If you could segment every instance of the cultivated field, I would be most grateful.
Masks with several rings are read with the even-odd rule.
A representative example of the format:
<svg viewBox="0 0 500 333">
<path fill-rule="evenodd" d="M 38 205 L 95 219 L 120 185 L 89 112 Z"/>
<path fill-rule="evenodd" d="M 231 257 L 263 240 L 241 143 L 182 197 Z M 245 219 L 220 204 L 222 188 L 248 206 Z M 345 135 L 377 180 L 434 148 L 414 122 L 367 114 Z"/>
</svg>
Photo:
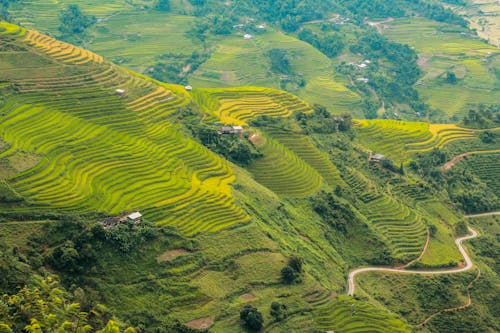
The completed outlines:
<svg viewBox="0 0 500 333">
<path fill-rule="evenodd" d="M 441 23 L 421 18 L 394 20 L 384 32 L 389 39 L 412 46 L 418 53 L 420 58 L 419 63 L 425 74 L 420 83 L 416 86 L 418 91 L 431 106 L 442 111 L 449 116 L 462 116 L 470 107 L 480 104 L 493 104 L 498 103 L 499 86 L 495 71 L 498 66 L 500 52 L 497 48 L 477 39 L 470 38 L 467 32 Z M 454 72 L 459 81 L 454 84 L 446 83 L 445 76 L 447 71 Z"/>
</svg>

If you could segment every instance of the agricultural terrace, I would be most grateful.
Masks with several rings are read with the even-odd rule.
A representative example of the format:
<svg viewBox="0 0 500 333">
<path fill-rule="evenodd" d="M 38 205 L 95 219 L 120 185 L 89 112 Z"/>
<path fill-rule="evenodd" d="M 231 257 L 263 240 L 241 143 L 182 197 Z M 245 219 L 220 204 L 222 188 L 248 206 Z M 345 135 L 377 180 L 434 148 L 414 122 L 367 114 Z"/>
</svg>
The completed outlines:
<svg viewBox="0 0 500 333">
<path fill-rule="evenodd" d="M 246 121 L 250 120 L 259 116 L 286 117 L 296 112 L 303 112 L 307 113 L 312 111 L 309 105 L 297 97 L 289 93 L 271 88 L 249 87 L 237 87 L 231 88 L 195 89 L 193 92 L 193 98 L 201 107 L 206 112 L 215 116 L 224 124 L 239 125 L 247 125 Z"/>
<path fill-rule="evenodd" d="M 477 131 L 460 127 L 452 124 L 431 124 L 423 122 L 409 122 L 394 120 L 357 120 L 357 125 L 358 139 L 360 143 L 368 147 L 375 153 L 383 154 L 397 163 L 408 161 L 412 153 L 428 151 L 433 149 L 442 147 L 453 141 L 470 139 L 476 137 Z"/>
<path fill-rule="evenodd" d="M 266 129 L 266 133 L 293 152 L 316 170 L 331 187 L 339 184 L 343 184 L 342 178 L 340 176 L 340 172 L 330 159 L 328 155 L 320 151 L 315 145 L 311 138 L 305 135 L 289 132 L 282 131 L 269 128 L 271 129 Z"/>
<path fill-rule="evenodd" d="M 6 100 L 0 108 L 1 119 L 0 134 L 4 143 L 0 155 L 3 161 L 13 161 L 15 156 L 27 155 L 36 165 L 7 178 L 8 184 L 34 206 L 20 209 L 93 211 L 114 214 L 139 208 L 149 220 L 164 224 L 175 225 L 188 236 L 201 231 L 214 231 L 249 219 L 232 198 L 230 185 L 234 178 L 231 168 L 227 162 L 197 143 L 185 137 L 168 118 L 169 114 L 189 102 L 178 87 L 154 84 L 104 61 L 93 53 L 59 42 L 47 36 L 2 23 L 0 37 L 2 61 L 0 68 L 0 76 L 10 84 L 1 86 Z M 117 94 L 115 89 L 125 89 L 125 97 Z M 18 90 L 14 95 L 10 89 Z"/>
<path fill-rule="evenodd" d="M 343 174 L 344 180 L 353 190 L 363 203 L 360 207 L 360 212 L 364 214 L 372 226 L 378 233 L 381 239 L 385 241 L 393 252 L 393 255 L 401 262 L 407 262 L 418 257 L 422 251 L 426 242 L 427 230 L 425 225 L 422 220 L 420 213 L 405 204 L 377 191 L 377 186 L 355 169 L 348 169 Z"/>
<path fill-rule="evenodd" d="M 310 103 L 317 103 L 330 106 L 336 112 L 351 112 L 359 106 L 360 98 L 358 94 L 347 88 L 348 82 L 335 73 L 331 59 L 326 56 L 309 44 L 280 32 L 274 31 L 269 27 L 267 32 L 258 34 L 251 40 L 245 40 L 240 36 L 229 36 L 216 42 L 217 47 L 208 61 L 201 65 L 199 69 L 191 76 L 190 82 L 193 86 L 216 87 L 241 86 L 263 86 L 276 88 L 280 87 L 280 74 L 270 72 L 270 62 L 266 54 L 270 50 L 275 48 L 286 50 L 293 72 L 298 75 L 302 75 L 306 82 L 306 86 L 295 88 L 294 93 Z"/>
<path fill-rule="evenodd" d="M 409 19 L 397 19 L 390 23 L 388 28 L 383 32 L 389 39 L 412 46 L 419 54 L 419 64 L 424 72 L 424 76 L 416 87 L 424 99 L 433 107 L 442 111 L 449 116 L 455 115 L 460 116 L 473 106 L 480 104 L 493 104 L 498 103 L 499 86 L 495 70 L 499 66 L 500 58 L 500 53 L 499 49 L 480 40 L 470 37 L 468 31 L 456 27 L 422 18 L 411 18 Z M 458 80 L 454 84 L 446 82 L 446 75 L 448 71 L 454 73 Z"/>
<path fill-rule="evenodd" d="M 280 74 L 271 72 L 269 59 L 266 54 L 272 48 L 286 49 L 290 56 L 291 64 L 295 73 L 304 77 L 307 83 L 305 87 L 297 87 L 294 93 L 311 103 L 317 103 L 330 106 L 338 112 L 351 112 L 355 110 L 360 114 L 360 96 L 346 86 L 350 83 L 336 73 L 331 60 L 311 45 L 268 26 L 251 40 L 243 40 L 243 31 L 229 36 L 213 36 L 206 41 L 213 50 L 208 61 L 202 64 L 190 77 L 190 84 L 196 87 L 259 86 L 280 88 Z M 144 73 L 158 62 L 168 62 L 170 57 L 187 56 L 194 52 L 203 53 L 206 46 L 200 41 L 186 36 L 194 26 L 193 17 L 185 15 L 185 8 L 190 5 L 184 2 L 171 1 L 172 9 L 170 13 L 160 12 L 144 8 L 151 7 L 152 1 L 136 0 L 130 2 L 119 0 L 102 1 L 92 0 L 87 2 L 78 4 L 84 13 L 97 17 L 97 23 L 88 29 L 85 47 L 113 61 Z M 58 16 L 60 11 L 73 2 L 66 0 L 53 1 L 31 0 L 13 4 L 11 12 L 16 21 L 27 27 L 36 29 L 57 36 L 59 23 Z"/>
<path fill-rule="evenodd" d="M 319 293 L 309 295 L 308 299 L 314 306 L 313 316 L 316 323 L 317 328 L 324 331 L 333 330 L 335 332 L 357 333 L 366 332 L 401 332 L 410 332 L 408 325 L 389 312 L 375 307 L 367 303 L 357 301 L 349 297 L 340 296 L 335 300 L 324 294 Z"/>
<path fill-rule="evenodd" d="M 474 154 L 470 155 L 465 162 L 468 167 L 467 169 L 472 171 L 476 175 L 485 183 L 489 186 L 498 197 L 500 197 L 500 166 L 498 162 L 500 155 L 500 151 L 489 153 Z"/>
<path fill-rule="evenodd" d="M 257 160 L 253 163 L 249 169 L 257 181 L 280 195 L 290 197 L 303 197 L 311 194 L 318 190 L 322 183 L 322 177 L 315 169 L 291 150 L 278 142 L 268 137 L 261 149 L 265 156 Z"/>
</svg>

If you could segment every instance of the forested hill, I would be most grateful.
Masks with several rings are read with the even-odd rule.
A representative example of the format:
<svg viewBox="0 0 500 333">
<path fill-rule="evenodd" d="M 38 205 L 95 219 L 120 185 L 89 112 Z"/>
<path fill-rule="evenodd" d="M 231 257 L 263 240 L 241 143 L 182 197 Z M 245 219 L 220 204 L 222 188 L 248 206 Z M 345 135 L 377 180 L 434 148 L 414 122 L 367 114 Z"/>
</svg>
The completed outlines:
<svg viewBox="0 0 500 333">
<path fill-rule="evenodd" d="M 464 214 L 499 210 L 498 113 L 488 105 L 468 113 L 461 125 L 393 120 L 360 120 L 331 106 L 314 105 L 284 90 L 252 86 L 205 88 L 166 84 L 125 69 L 94 53 L 17 25 L 0 22 L 0 292 L 0 329 L 6 332 L 69 332 L 77 330 L 105 332 L 249 332 L 326 332 L 442 332 L 444 327 L 457 327 L 456 331 L 470 332 L 500 329 L 495 313 L 498 278 L 494 259 L 498 221 L 493 217 L 471 222 L 486 237 L 467 245 L 476 265 L 465 273 L 423 279 L 375 273 L 359 277 L 355 297 L 347 296 L 347 273 L 360 266 L 387 266 L 431 269 L 461 267 L 463 259 L 454 241 L 468 231 Z M 469 295 L 473 300 L 460 315 L 445 310 L 465 304 Z M 443 164 L 464 153 L 450 168 Z"/>
<path fill-rule="evenodd" d="M 497 38 L 498 32 L 490 18 L 495 17 L 495 5 L 482 4 L 478 7 L 461 1 L 393 0 L 359 1 L 355 0 L 249 1 L 111 0 L 105 4 L 90 0 L 75 4 L 68 0 L 51 2 L 3 0 L 3 16 L 15 22 L 89 49 L 115 62 L 164 82 L 203 87 L 260 86 L 285 90 L 299 96 L 311 104 L 317 103 L 334 108 L 337 113 L 348 112 L 357 117 L 399 119 L 441 122 L 458 122 L 471 110 L 497 105 L 499 49 L 485 42 Z M 477 18 L 477 10 L 486 13 L 482 21 Z"/>
</svg>

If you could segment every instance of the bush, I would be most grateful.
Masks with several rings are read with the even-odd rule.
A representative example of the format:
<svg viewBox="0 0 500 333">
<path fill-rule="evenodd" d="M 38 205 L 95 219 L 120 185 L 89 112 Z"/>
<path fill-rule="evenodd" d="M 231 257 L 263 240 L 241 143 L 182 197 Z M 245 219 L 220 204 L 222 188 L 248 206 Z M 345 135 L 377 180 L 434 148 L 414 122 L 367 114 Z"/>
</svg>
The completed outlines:
<svg viewBox="0 0 500 333">
<path fill-rule="evenodd" d="M 170 6 L 170 0 L 157 0 L 155 4 L 155 9 L 160 11 L 164 11 L 166 12 L 170 11 L 171 7 Z"/>
<path fill-rule="evenodd" d="M 301 258 L 294 256 L 289 259 L 289 260 L 288 264 L 281 271 L 281 277 L 284 283 L 289 284 L 302 282 L 303 269 L 302 266 L 303 262 L 302 258 Z"/>
<path fill-rule="evenodd" d="M 287 307 L 285 304 L 281 304 L 277 302 L 273 302 L 271 305 L 270 314 L 273 318 L 274 317 L 277 322 L 284 320 L 288 315 L 287 311 Z"/>
<path fill-rule="evenodd" d="M 263 318 L 262 314 L 258 311 L 259 310 L 251 305 L 248 304 L 244 306 L 244 307 L 240 312 L 240 318 L 243 322 L 243 325 L 247 328 L 253 331 L 260 331 L 263 326 Z"/>
<path fill-rule="evenodd" d="M 61 25 L 59 27 L 59 31 L 65 34 L 69 35 L 76 34 L 80 34 L 84 32 L 89 26 L 96 22 L 96 17 L 92 16 L 85 15 L 80 9 L 78 5 L 68 5 L 65 10 L 61 11 L 60 16 Z"/>
</svg>

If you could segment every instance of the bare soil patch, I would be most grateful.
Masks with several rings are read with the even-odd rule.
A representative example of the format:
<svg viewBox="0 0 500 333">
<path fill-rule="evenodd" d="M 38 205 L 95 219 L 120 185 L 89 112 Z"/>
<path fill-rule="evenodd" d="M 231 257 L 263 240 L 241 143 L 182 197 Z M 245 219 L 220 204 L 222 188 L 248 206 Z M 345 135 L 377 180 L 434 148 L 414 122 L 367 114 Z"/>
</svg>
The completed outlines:
<svg viewBox="0 0 500 333">
<path fill-rule="evenodd" d="M 206 329 L 213 325 L 215 323 L 214 322 L 213 318 L 209 317 L 205 317 L 207 318 L 202 318 L 190 321 L 191 322 L 186 323 L 187 326 L 196 329 Z"/>
<path fill-rule="evenodd" d="M 249 293 L 245 293 L 240 296 L 240 300 L 241 299 L 248 301 L 255 299 L 255 296 L 253 294 Z"/>
<path fill-rule="evenodd" d="M 157 257 L 157 261 L 160 262 L 171 261 L 176 258 L 185 255 L 192 253 L 188 251 L 183 249 L 175 249 L 173 250 L 169 250 L 163 253 Z"/>
<path fill-rule="evenodd" d="M 466 153 L 456 156 L 452 159 L 443 165 L 439 168 L 442 171 L 448 170 L 450 169 L 457 163 L 468 156 L 469 156 L 469 153 Z"/>
<path fill-rule="evenodd" d="M 225 71 L 221 73 L 221 80 L 225 81 L 229 81 L 231 78 L 231 72 Z"/>
</svg>

